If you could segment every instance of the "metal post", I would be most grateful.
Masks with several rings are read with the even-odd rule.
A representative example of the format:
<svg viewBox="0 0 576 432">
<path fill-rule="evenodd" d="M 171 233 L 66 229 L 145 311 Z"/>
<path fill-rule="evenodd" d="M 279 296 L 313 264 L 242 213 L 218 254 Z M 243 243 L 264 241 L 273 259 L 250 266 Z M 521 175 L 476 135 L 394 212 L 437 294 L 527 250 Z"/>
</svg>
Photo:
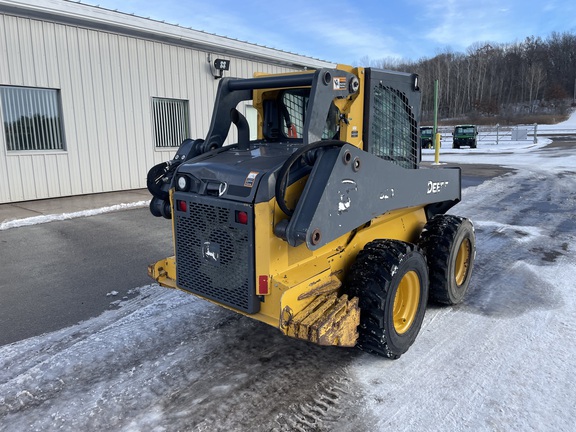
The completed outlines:
<svg viewBox="0 0 576 432">
<path fill-rule="evenodd" d="M 533 143 L 536 144 L 538 142 L 537 137 L 537 123 L 534 123 L 534 134 Z"/>
<path fill-rule="evenodd" d="M 499 142 L 499 124 L 497 124 L 496 127 L 496 143 L 498 146 Z"/>
<path fill-rule="evenodd" d="M 437 120 L 438 114 L 438 80 L 435 80 L 434 85 L 434 120 L 433 133 L 435 145 L 435 159 L 434 163 L 439 165 L 440 136 L 438 132 Z"/>
</svg>

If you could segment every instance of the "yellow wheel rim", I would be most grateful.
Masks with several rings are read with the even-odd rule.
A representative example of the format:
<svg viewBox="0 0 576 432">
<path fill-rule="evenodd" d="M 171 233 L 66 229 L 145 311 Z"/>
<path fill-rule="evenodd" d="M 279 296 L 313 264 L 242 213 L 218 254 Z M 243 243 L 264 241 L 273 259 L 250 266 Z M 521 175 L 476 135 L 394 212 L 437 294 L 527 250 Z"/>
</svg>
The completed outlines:
<svg viewBox="0 0 576 432">
<path fill-rule="evenodd" d="M 393 312 L 393 321 L 395 331 L 399 334 L 403 334 L 410 328 L 414 321 L 418 309 L 420 297 L 420 281 L 416 272 L 414 271 L 408 271 L 403 277 L 399 285 L 394 299 Z"/>
<path fill-rule="evenodd" d="M 461 244 L 458 251 L 456 259 L 454 274 L 457 286 L 459 286 L 463 284 L 466 278 L 470 264 L 471 252 L 471 244 L 469 239 L 465 239 Z"/>
</svg>

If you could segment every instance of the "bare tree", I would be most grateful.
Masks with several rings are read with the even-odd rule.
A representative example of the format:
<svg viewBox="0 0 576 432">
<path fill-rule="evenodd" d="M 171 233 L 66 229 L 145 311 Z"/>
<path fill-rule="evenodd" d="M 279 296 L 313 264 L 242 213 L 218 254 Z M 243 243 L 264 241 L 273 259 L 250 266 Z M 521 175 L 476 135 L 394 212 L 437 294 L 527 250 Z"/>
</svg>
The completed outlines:
<svg viewBox="0 0 576 432">
<path fill-rule="evenodd" d="M 377 60 L 363 59 L 363 65 L 403 71 L 419 74 L 422 88 L 422 111 L 424 120 L 431 120 L 434 106 L 433 94 L 434 82 L 438 78 L 440 86 L 439 108 L 441 116 L 454 118 L 474 115 L 490 115 L 497 114 L 503 109 L 510 114 L 524 110 L 531 113 L 540 105 L 545 104 L 559 107 L 562 99 L 574 94 L 576 77 L 576 35 L 569 33 L 553 33 L 546 40 L 532 36 L 519 43 L 501 44 L 478 42 L 470 46 L 465 53 L 456 53 L 448 47 L 431 58 L 424 58 L 417 61 L 412 61 L 389 58 Z"/>
</svg>

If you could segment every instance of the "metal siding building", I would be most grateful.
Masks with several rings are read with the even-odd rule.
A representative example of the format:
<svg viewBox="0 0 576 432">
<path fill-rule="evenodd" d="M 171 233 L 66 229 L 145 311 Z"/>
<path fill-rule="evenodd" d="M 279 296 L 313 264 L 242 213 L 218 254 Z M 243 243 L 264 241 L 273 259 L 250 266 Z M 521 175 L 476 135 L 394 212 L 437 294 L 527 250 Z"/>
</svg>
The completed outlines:
<svg viewBox="0 0 576 432">
<path fill-rule="evenodd" d="M 3 128 L 0 138 L 0 203 L 140 188 L 144 188 L 147 170 L 155 164 L 172 158 L 178 147 L 158 145 L 167 133 L 178 126 L 192 138 L 204 137 L 208 129 L 218 82 L 214 77 L 211 64 L 217 57 L 230 60 L 230 69 L 225 76 L 250 77 L 257 71 L 272 73 L 335 65 L 326 62 L 177 26 L 65 0 L 38 0 L 32 4 L 22 1 L 0 0 L 0 112 Z M 187 125 L 178 125 L 174 117 L 188 119 Z"/>
</svg>

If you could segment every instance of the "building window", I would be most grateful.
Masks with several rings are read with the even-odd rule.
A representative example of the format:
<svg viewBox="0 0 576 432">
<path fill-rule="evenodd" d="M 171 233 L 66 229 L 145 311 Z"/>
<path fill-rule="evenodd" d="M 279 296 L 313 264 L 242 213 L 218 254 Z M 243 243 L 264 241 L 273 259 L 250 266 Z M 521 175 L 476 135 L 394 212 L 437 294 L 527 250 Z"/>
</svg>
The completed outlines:
<svg viewBox="0 0 576 432">
<path fill-rule="evenodd" d="M 184 100 L 161 98 L 152 98 L 154 130 L 155 136 L 155 145 L 162 148 L 169 147 L 178 147 L 185 139 L 189 138 L 189 118 L 188 101 Z"/>
<path fill-rule="evenodd" d="M 64 145 L 60 104 L 60 95 L 59 90 L 22 87 L 0 86 L 0 99 L 2 108 L 6 141 L 8 151 L 31 151 L 64 150 Z"/>
</svg>

